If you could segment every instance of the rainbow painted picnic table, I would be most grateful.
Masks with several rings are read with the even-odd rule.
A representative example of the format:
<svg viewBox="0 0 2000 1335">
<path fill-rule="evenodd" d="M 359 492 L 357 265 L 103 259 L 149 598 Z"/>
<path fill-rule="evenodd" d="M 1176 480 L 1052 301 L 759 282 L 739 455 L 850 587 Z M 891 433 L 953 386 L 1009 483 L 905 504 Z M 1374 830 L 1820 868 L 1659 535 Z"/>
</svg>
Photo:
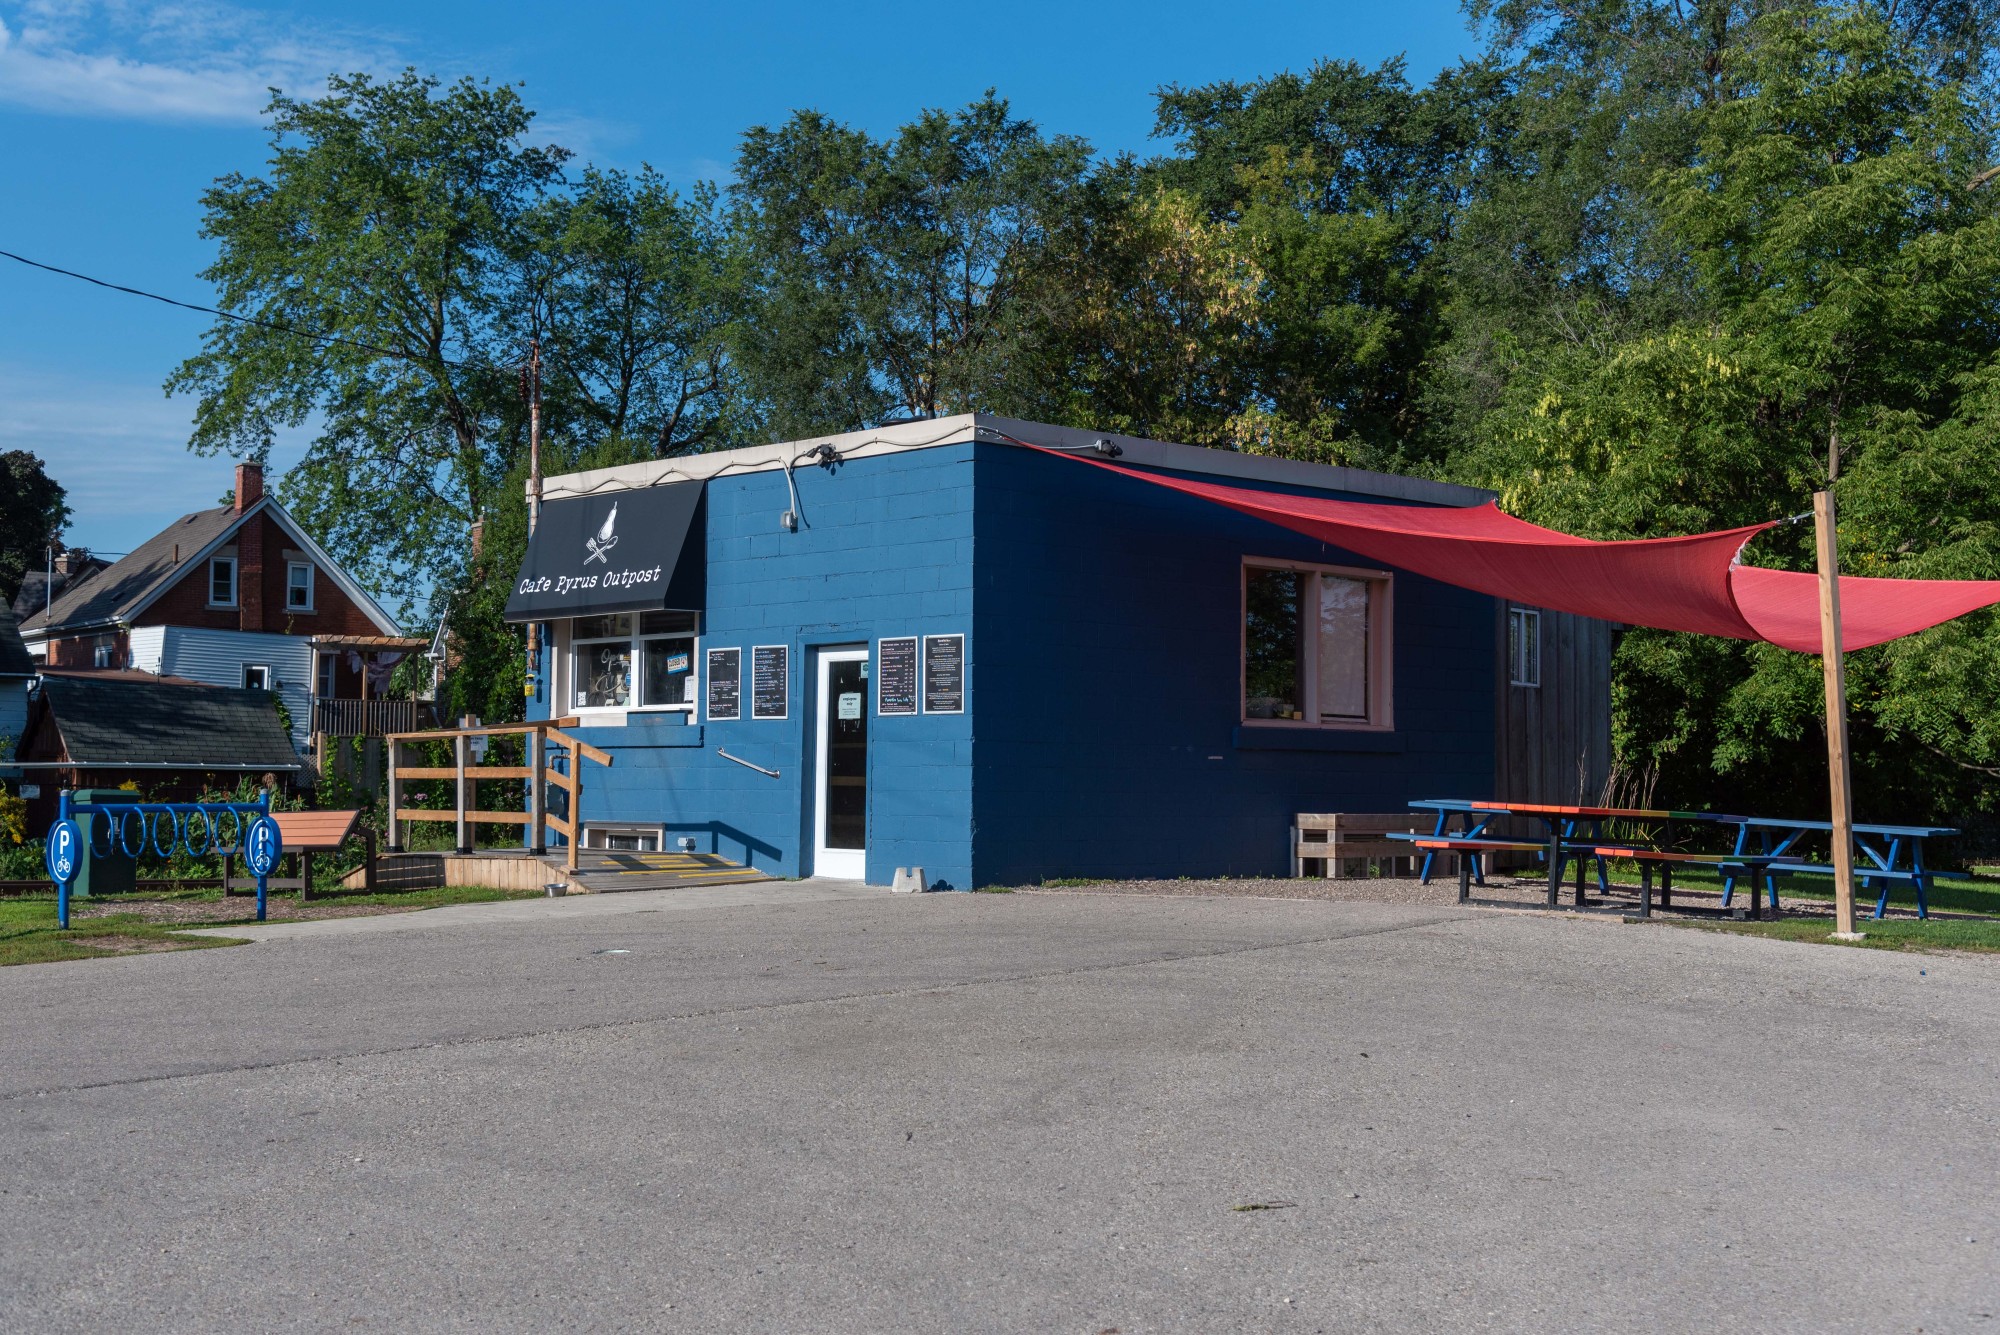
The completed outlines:
<svg viewBox="0 0 2000 1335">
<path fill-rule="evenodd" d="M 1638 846 L 1605 839 L 1602 828 L 1607 821 L 1643 822 L 1664 827 L 1654 845 L 1671 845 L 1675 823 L 1735 827 L 1735 841 L 1723 871 L 1722 907 L 1730 908 L 1737 882 L 1748 872 L 1763 879 L 1771 910 L 1779 909 L 1778 878 L 1795 875 L 1833 875 L 1832 863 L 1809 860 L 1797 845 L 1813 833 L 1831 834 L 1832 823 L 1698 811 L 1426 798 L 1408 803 L 1411 809 L 1435 813 L 1432 835 L 1389 836 L 1434 844 L 1447 839 L 1471 844 L 1490 839 L 1489 826 L 1505 816 L 1529 816 L 1545 822 L 1550 906 L 1556 904 L 1563 867 L 1573 858 L 1577 869 L 1575 903 L 1583 905 L 1587 864 L 1595 862 L 1600 893 L 1608 893 L 1607 861 L 1615 849 Z M 1939 826 L 1855 824 L 1856 880 L 1879 893 L 1873 917 L 1884 917 L 1891 887 L 1904 881 L 1914 887 L 1920 917 L 1927 917 L 1932 874 L 1924 862 L 1924 841 L 1959 834 L 1956 828 Z M 1428 884 L 1437 852 L 1448 850 L 1434 846 L 1425 849 L 1420 878 Z M 1467 850 L 1473 880 L 1484 885 L 1482 852 Z"/>
<path fill-rule="evenodd" d="M 1599 806 L 1450 799 L 1411 800 L 1410 809 L 1435 813 L 1434 829 L 1430 836 L 1412 835 L 1410 840 L 1432 842 L 1445 838 L 1474 842 L 1489 839 L 1488 829 L 1495 820 L 1511 816 L 1533 817 L 1543 822 L 1545 830 L 1543 854 L 1548 866 L 1548 902 L 1553 908 L 1558 898 L 1564 866 L 1573 858 L 1576 864 L 1575 904 L 1585 904 L 1585 879 L 1589 865 L 1595 863 L 1600 894 L 1608 893 L 1607 858 L 1595 850 L 1609 842 L 1602 831 L 1606 821 L 1621 820 L 1666 824 L 1665 838 L 1671 839 L 1673 822 L 1710 820 L 1709 813 Z M 1462 856 L 1471 858 L 1471 879 L 1484 885 L 1483 853 L 1470 850 Z M 1428 885 L 1439 848 L 1426 848 L 1419 876 Z M 1455 820 L 1462 828 L 1452 831 Z"/>
</svg>

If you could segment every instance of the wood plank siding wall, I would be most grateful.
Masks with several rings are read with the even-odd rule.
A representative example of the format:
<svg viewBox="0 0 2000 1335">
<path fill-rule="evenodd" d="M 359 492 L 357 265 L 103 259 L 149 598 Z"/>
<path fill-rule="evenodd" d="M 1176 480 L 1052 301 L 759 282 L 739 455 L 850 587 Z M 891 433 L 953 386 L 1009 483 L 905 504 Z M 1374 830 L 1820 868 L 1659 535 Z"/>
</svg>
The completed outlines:
<svg viewBox="0 0 2000 1335">
<path fill-rule="evenodd" d="M 1551 611 L 1540 611 L 1540 686 L 1514 686 L 1509 661 L 1508 604 L 1501 603 L 1496 624 L 1497 718 L 1495 797 L 1511 801 L 1593 805 L 1602 800 L 1611 769 L 1610 676 L 1614 629 L 1612 623 Z"/>
</svg>

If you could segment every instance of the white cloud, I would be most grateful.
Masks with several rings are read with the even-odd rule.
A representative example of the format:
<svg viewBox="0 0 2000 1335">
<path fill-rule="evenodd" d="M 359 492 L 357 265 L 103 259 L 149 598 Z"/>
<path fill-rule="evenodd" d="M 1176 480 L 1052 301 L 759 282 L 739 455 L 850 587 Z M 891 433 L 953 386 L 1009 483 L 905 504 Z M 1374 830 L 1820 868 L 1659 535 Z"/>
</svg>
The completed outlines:
<svg viewBox="0 0 2000 1335">
<path fill-rule="evenodd" d="M 356 33 L 305 34 L 268 16 L 222 4 L 53 3 L 31 0 L 9 16 L 0 11 L 0 101 L 42 112 L 117 118 L 240 124 L 258 124 L 271 87 L 307 93 L 321 88 L 328 73 L 392 68 L 397 64 L 384 41 Z"/>
</svg>

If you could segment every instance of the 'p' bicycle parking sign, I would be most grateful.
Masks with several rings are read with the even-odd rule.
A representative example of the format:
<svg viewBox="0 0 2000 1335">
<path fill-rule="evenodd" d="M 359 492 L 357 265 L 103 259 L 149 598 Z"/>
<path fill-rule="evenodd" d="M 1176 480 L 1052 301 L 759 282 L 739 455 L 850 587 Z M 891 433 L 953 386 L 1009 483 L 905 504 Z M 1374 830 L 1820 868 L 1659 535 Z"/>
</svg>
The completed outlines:
<svg viewBox="0 0 2000 1335">
<path fill-rule="evenodd" d="M 73 819 L 59 819 L 52 827 L 46 839 L 45 858 L 51 879 L 61 884 L 73 881 L 76 874 L 82 836 L 79 826 Z"/>
</svg>

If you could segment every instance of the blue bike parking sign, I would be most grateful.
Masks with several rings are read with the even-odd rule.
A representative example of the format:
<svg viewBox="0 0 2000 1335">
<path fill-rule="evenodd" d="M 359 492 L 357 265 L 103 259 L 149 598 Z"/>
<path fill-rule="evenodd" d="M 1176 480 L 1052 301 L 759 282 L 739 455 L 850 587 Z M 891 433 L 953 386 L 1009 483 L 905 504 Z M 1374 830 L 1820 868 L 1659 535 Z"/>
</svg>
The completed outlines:
<svg viewBox="0 0 2000 1335">
<path fill-rule="evenodd" d="M 266 814 L 258 818 L 250 826 L 244 843 L 244 857 L 247 868 L 254 876 L 267 877 L 276 866 L 282 850 L 281 832 L 276 821 Z"/>
<path fill-rule="evenodd" d="M 59 883 L 68 883 L 75 877 L 82 840 L 80 825 L 74 820 L 64 819 L 58 821 L 50 830 L 46 840 L 45 858 L 51 879 Z"/>
</svg>

